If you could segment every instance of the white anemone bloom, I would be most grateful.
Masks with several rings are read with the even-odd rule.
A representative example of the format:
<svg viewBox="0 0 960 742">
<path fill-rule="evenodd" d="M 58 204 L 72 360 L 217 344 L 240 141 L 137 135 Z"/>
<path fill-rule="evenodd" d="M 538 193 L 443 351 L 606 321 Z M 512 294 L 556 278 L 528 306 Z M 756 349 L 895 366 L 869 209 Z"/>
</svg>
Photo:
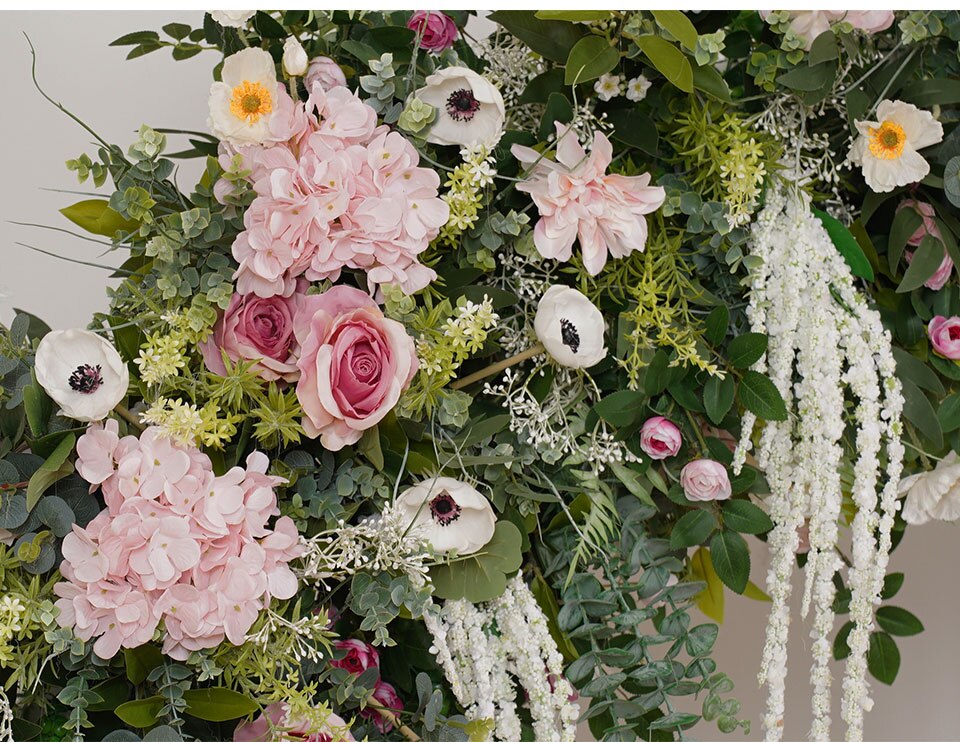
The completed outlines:
<svg viewBox="0 0 960 742">
<path fill-rule="evenodd" d="M 943 140 L 943 127 L 929 112 L 921 110 L 911 104 L 900 101 L 885 100 L 879 104 L 876 113 L 877 121 L 856 121 L 855 125 L 860 135 L 854 143 L 850 155 L 850 160 L 861 166 L 866 183 L 874 192 L 888 192 L 897 187 L 908 185 L 922 180 L 931 171 L 928 163 L 917 151 Z"/>
<path fill-rule="evenodd" d="M 425 139 L 434 144 L 469 146 L 484 145 L 491 146 L 497 142 L 502 134 L 505 117 L 505 105 L 499 90 L 491 83 L 470 69 L 463 67 L 451 67 L 442 69 L 427 77 L 425 87 L 416 91 L 416 97 L 435 108 L 437 112 L 436 119 Z"/>
<path fill-rule="evenodd" d="M 220 25 L 224 27 L 243 28 L 246 24 L 255 14 L 256 10 L 215 10 L 210 12 L 211 18 Z"/>
<path fill-rule="evenodd" d="M 544 346 L 548 354 L 559 364 L 573 368 L 588 368 L 600 362 L 607 355 L 604 340 L 604 319 L 599 309 L 584 295 L 575 289 L 562 285 L 552 285 L 540 299 L 534 323 L 534 329 L 537 337 Z"/>
<path fill-rule="evenodd" d="M 129 369 L 112 345 L 100 335 L 85 330 L 71 329 L 63 331 L 50 331 L 40 342 L 36 353 L 35 372 L 37 380 L 47 393 L 60 407 L 63 415 L 79 421 L 90 422 L 103 419 L 125 397 L 129 383 Z"/>
<path fill-rule="evenodd" d="M 222 68 L 221 81 L 213 83 L 210 90 L 208 125 L 215 136 L 234 145 L 261 144 L 270 138 L 270 120 L 275 108 L 278 85 L 274 60 L 268 52 L 258 48 L 247 48 L 227 57 Z"/>
<path fill-rule="evenodd" d="M 939 462 L 933 470 L 919 473 L 902 479 L 899 488 L 899 492 L 906 495 L 902 513 L 904 519 L 908 524 L 917 525 L 933 520 L 952 521 L 960 519 L 960 462 L 955 451 L 950 451 L 944 459 Z"/>
<path fill-rule="evenodd" d="M 410 487 L 398 496 L 396 504 L 405 521 L 414 525 L 413 530 L 428 541 L 436 552 L 443 553 L 455 551 L 460 554 L 470 554 L 477 551 L 490 541 L 494 533 L 496 518 L 489 501 L 473 487 L 466 483 L 449 477 L 440 476 L 430 479 Z"/>
</svg>

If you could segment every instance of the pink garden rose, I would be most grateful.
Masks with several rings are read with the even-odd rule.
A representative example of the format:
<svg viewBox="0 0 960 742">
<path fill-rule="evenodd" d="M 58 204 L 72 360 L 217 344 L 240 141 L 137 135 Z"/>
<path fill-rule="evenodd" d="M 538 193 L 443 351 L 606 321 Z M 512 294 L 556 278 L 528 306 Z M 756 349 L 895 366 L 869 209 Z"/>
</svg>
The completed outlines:
<svg viewBox="0 0 960 742">
<path fill-rule="evenodd" d="M 662 416 L 656 416 L 645 421 L 640 432 L 640 447 L 651 459 L 660 460 L 677 455 L 682 443 L 682 438 L 680 430 L 673 422 Z"/>
<path fill-rule="evenodd" d="M 421 47 L 435 53 L 439 53 L 452 46 L 458 37 L 458 29 L 453 19 L 439 11 L 421 10 L 414 13 L 408 22 L 407 27 L 413 30 L 421 36 L 420 41 Z"/>
<path fill-rule="evenodd" d="M 346 652 L 345 658 L 331 660 L 330 664 L 335 667 L 343 669 L 355 674 L 359 674 L 371 667 L 379 667 L 379 654 L 373 646 L 357 639 L 347 639 L 334 642 L 335 649 Z"/>
<path fill-rule="evenodd" d="M 293 383 L 299 376 L 294 351 L 296 344 L 293 328 L 293 318 L 302 295 L 295 293 L 289 297 L 278 295 L 263 299 L 253 294 L 234 294 L 228 307 L 218 320 L 210 337 L 199 346 L 206 366 L 213 373 L 224 377 L 227 373 L 221 352 L 225 353 L 231 362 L 256 361 L 251 370 L 267 381 L 283 380 Z"/>
<path fill-rule="evenodd" d="M 960 317 L 956 316 L 948 318 L 938 315 L 931 319 L 927 330 L 931 345 L 938 355 L 951 360 L 960 360 Z"/>
<path fill-rule="evenodd" d="M 306 297 L 295 321 L 295 332 L 302 349 L 297 365 L 302 373 L 295 391 L 304 411 L 303 427 L 310 438 L 321 437 L 321 443 L 327 450 L 336 451 L 360 440 L 364 431 L 376 425 L 395 405 L 417 371 L 418 364 L 413 341 L 399 322 L 386 318 L 375 302 L 365 292 L 340 284 L 322 294 Z"/>
<path fill-rule="evenodd" d="M 353 742 L 354 738 L 348 730 L 348 723 L 336 714 L 330 713 L 324 725 L 324 729 L 310 733 L 310 725 L 308 720 L 291 718 L 288 705 L 284 703 L 273 703 L 266 707 L 261 715 L 252 721 L 241 722 L 234 731 L 233 742 L 274 742 L 281 739 L 292 738 L 302 739 L 306 742 L 329 742 L 338 734 L 337 738 Z"/>
<path fill-rule="evenodd" d="M 912 208 L 922 217 L 922 223 L 910 237 L 906 243 L 913 247 L 919 247 L 924 238 L 929 235 L 942 242 L 942 236 L 935 219 L 935 211 L 932 205 L 912 199 L 907 199 L 898 206 L 898 211 L 904 208 Z M 924 286 L 933 290 L 939 290 L 947 283 L 953 272 L 954 263 L 947 252 L 934 274 L 924 282 Z M 905 256 L 908 264 L 913 260 L 913 251 L 906 251 Z"/>
<path fill-rule="evenodd" d="M 724 500 L 730 498 L 732 493 L 730 481 L 725 467 L 719 462 L 709 459 L 697 459 L 685 465 L 681 472 L 680 483 L 688 500 L 699 501 Z"/>
<path fill-rule="evenodd" d="M 888 29 L 894 21 L 894 12 L 890 10 L 860 11 L 853 10 L 798 10 L 789 12 L 791 19 L 790 26 L 792 31 L 805 42 L 804 50 L 809 51 L 814 40 L 821 34 L 831 29 L 834 24 L 845 21 L 857 29 L 870 34 Z M 762 18 L 766 19 L 772 11 L 759 11 Z"/>
<path fill-rule="evenodd" d="M 340 66 L 331 58 L 324 56 L 316 56 L 310 63 L 305 78 L 305 84 L 308 91 L 312 90 L 314 83 L 319 83 L 324 90 L 346 85 L 346 78 Z"/>
<path fill-rule="evenodd" d="M 664 188 L 650 186 L 651 175 L 626 176 L 605 173 L 612 160 L 612 145 L 603 133 L 596 133 L 589 158 L 574 133 L 557 121 L 557 145 L 556 162 L 545 158 L 542 153 L 528 147 L 513 145 L 511 151 L 519 161 L 533 168 L 516 189 L 530 194 L 540 214 L 534 233 L 534 245 L 543 257 L 564 261 L 571 260 L 573 243 L 579 238 L 585 268 L 590 275 L 598 275 L 609 257 L 621 258 L 636 250 L 643 251 L 649 233 L 644 215 L 656 211 L 665 201 Z"/>
<path fill-rule="evenodd" d="M 372 699 L 381 706 L 396 713 L 403 710 L 403 704 L 393 685 L 381 680 L 376 683 Z M 371 720 L 378 731 L 384 734 L 390 731 L 394 725 L 373 708 L 368 707 L 360 712 L 360 716 Z"/>
</svg>

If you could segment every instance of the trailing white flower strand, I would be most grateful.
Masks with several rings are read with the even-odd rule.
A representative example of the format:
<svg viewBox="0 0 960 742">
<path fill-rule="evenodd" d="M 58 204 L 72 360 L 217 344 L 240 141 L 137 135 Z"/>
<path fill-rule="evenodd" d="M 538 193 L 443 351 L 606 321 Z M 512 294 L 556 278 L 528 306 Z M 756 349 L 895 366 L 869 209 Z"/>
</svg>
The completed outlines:
<svg viewBox="0 0 960 742">
<path fill-rule="evenodd" d="M 533 723 L 534 736 L 540 742 L 574 742 L 579 712 L 572 687 L 563 675 L 563 660 L 549 632 L 545 617 L 522 576 L 518 575 L 509 582 L 503 595 L 484 605 L 475 605 L 465 600 L 447 601 L 439 611 L 425 613 L 424 620 L 434 640 L 432 650 L 455 695 L 470 720 L 489 719 L 493 724 L 492 739 L 513 742 L 520 740 L 522 729 L 516 706 L 516 683 L 524 690 Z"/>
<path fill-rule="evenodd" d="M 768 539 L 772 560 L 766 584 L 772 600 L 760 675 L 770 690 L 763 722 L 768 742 L 782 738 L 791 581 L 801 526 L 809 520 L 810 546 L 805 572 L 802 616 L 814 605 L 811 683 L 813 687 L 811 740 L 830 740 L 831 706 L 830 637 L 834 624 L 834 577 L 843 564 L 837 547 L 843 498 L 842 474 L 845 392 L 855 399 L 856 457 L 851 498 L 858 511 L 852 524 L 853 552 L 848 578 L 852 594 L 850 609 L 854 627 L 847 642 L 851 650 L 843 683 L 842 717 L 847 724 L 846 740 L 862 740 L 863 712 L 871 706 L 866 676 L 866 654 L 889 554 L 891 529 L 898 506 L 897 491 L 903 452 L 900 418 L 903 401 L 887 330 L 854 285 L 852 274 L 819 220 L 813 215 L 808 198 L 793 183 L 771 187 L 753 229 L 751 253 L 763 261 L 750 275 L 750 302 L 747 312 L 753 331 L 769 334 L 768 354 L 753 367 L 768 374 L 780 392 L 790 413 L 787 420 L 766 422 L 761 432 L 756 456 L 770 483 L 770 514 L 775 526 Z M 733 467 L 738 472 L 751 446 L 755 416 L 746 413 Z M 884 487 L 878 498 L 877 483 L 881 475 L 881 448 L 885 440 Z"/>
</svg>

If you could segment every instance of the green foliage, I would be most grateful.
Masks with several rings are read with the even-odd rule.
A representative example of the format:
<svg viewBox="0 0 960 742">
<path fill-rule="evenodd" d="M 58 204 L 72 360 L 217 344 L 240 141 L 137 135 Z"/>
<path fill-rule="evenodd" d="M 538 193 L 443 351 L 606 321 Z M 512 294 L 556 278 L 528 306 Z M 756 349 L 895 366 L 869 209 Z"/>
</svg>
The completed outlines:
<svg viewBox="0 0 960 742">
<path fill-rule="evenodd" d="M 475 603 L 488 601 L 502 594 L 506 585 L 506 579 L 518 569 L 522 563 L 521 540 L 520 532 L 512 522 L 502 520 L 497 523 L 493 537 L 479 552 L 456 558 L 431 569 L 431 579 L 437 597 L 450 600 L 464 598 Z"/>
</svg>

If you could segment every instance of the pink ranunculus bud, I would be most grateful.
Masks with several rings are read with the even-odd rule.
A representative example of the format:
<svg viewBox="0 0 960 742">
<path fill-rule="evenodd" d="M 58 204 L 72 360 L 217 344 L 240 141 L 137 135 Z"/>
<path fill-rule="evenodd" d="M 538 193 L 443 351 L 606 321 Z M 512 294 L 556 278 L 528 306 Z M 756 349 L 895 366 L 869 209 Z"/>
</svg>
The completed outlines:
<svg viewBox="0 0 960 742">
<path fill-rule="evenodd" d="M 680 483 L 688 500 L 699 501 L 724 500 L 730 498 L 732 493 L 730 481 L 725 467 L 719 462 L 709 459 L 697 459 L 687 464 L 681 471 Z"/>
<path fill-rule="evenodd" d="M 458 37 L 458 29 L 453 19 L 439 11 L 421 10 L 414 13 L 406 25 L 420 35 L 420 46 L 434 53 L 439 53 L 452 46 Z"/>
<path fill-rule="evenodd" d="M 346 78 L 340 66 L 331 58 L 324 56 L 318 56 L 311 60 L 305 76 L 306 90 L 311 91 L 315 83 L 319 83 L 324 90 L 329 90 L 333 88 L 346 85 Z"/>
<path fill-rule="evenodd" d="M 679 452 L 682 442 L 682 436 L 678 426 L 663 416 L 656 416 L 645 421 L 640 432 L 640 447 L 652 459 L 660 460 L 674 456 Z"/>
<path fill-rule="evenodd" d="M 951 360 L 960 360 L 960 317 L 954 316 L 949 318 L 938 315 L 931 319 L 927 330 L 931 345 L 938 355 Z"/>
</svg>

